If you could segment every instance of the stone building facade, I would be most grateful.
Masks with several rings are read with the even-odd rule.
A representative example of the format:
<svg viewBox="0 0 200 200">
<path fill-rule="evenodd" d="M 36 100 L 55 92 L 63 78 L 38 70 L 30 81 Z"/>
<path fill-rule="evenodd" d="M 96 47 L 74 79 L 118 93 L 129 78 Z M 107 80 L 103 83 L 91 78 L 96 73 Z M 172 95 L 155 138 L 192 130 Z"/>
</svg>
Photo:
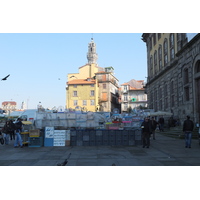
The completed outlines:
<svg viewBox="0 0 200 200">
<path fill-rule="evenodd" d="M 177 34 L 173 33 L 173 46 L 170 38 L 172 34 L 170 33 L 160 35 L 165 39 L 162 41 L 166 41 L 167 50 L 165 50 L 164 44 L 164 43 L 159 44 L 159 47 L 161 47 L 161 52 L 158 51 L 156 57 L 158 66 L 160 63 L 160 59 L 161 57 L 161 65 L 156 68 L 155 63 L 156 59 L 150 55 L 150 51 L 149 42 L 153 35 L 144 33 L 143 36 L 143 40 L 147 45 L 148 74 L 147 82 L 146 86 L 145 86 L 148 98 L 148 107 L 157 111 L 159 110 L 164 111 L 171 112 L 175 118 L 179 118 L 182 123 L 185 119 L 188 114 L 195 122 L 199 122 L 200 118 L 200 34 L 197 34 L 193 39 L 188 42 L 186 34 Z M 165 51 L 167 52 L 167 56 L 165 59 Z M 173 51 L 174 53 L 173 57 L 170 56 Z M 172 46 L 175 49 L 171 52 Z M 159 70 L 157 72 L 155 68 Z M 160 57 L 160 53 L 162 54 Z"/>
</svg>

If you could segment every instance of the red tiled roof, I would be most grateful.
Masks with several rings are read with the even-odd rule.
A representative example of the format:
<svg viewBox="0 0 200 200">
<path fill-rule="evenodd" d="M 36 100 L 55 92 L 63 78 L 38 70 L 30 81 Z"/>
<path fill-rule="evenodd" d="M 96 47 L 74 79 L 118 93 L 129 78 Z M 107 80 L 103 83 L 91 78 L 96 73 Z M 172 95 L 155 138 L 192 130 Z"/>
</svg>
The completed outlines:
<svg viewBox="0 0 200 200">
<path fill-rule="evenodd" d="M 8 104 L 13 105 L 17 105 L 17 103 L 13 101 L 5 101 L 3 102 L 2 103 L 3 107 L 4 106 Z"/>
<path fill-rule="evenodd" d="M 86 84 L 95 84 L 96 82 L 96 80 L 92 79 L 89 81 L 86 79 L 73 79 L 75 80 L 68 81 L 67 84 L 70 85 Z"/>
</svg>

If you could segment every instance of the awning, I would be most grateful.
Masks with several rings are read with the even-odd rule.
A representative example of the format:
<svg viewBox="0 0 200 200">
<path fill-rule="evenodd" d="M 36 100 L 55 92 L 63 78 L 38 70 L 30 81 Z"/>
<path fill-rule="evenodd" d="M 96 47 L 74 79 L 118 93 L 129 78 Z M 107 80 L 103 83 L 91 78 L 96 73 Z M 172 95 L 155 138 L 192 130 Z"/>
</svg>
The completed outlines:
<svg viewBox="0 0 200 200">
<path fill-rule="evenodd" d="M 22 121 L 22 124 L 27 125 L 29 125 L 33 123 L 30 121 Z"/>
</svg>

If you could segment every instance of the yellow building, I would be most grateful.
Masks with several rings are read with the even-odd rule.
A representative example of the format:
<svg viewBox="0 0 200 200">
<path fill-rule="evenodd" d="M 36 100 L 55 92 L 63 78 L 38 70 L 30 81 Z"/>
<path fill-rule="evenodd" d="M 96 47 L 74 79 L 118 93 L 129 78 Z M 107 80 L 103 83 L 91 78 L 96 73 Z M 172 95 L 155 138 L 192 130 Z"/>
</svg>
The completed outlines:
<svg viewBox="0 0 200 200">
<path fill-rule="evenodd" d="M 98 57 L 96 51 L 96 45 L 92 39 L 88 46 L 88 55 L 87 53 L 88 64 L 85 65 L 81 67 L 79 67 L 79 73 L 71 73 L 67 75 L 68 80 L 66 90 L 66 108 L 69 109 L 77 109 L 87 111 L 92 111 L 94 112 L 98 110 L 98 96 L 99 92 L 98 87 L 98 82 L 95 77 L 95 73 L 103 69 L 97 66 L 97 59 Z"/>
<path fill-rule="evenodd" d="M 97 80 L 90 78 L 86 78 L 88 79 L 76 79 L 69 81 L 68 80 L 67 96 L 67 100 L 66 105 L 67 103 L 67 108 L 76 109 L 84 111 L 90 111 L 94 112 L 97 110 L 98 100 L 98 87 Z"/>
<path fill-rule="evenodd" d="M 66 108 L 76 110 L 91 111 L 95 112 L 98 111 L 111 112 L 115 108 L 119 108 L 120 105 L 118 101 L 118 79 L 115 78 L 113 74 L 113 68 L 111 67 L 102 68 L 98 66 L 97 61 L 96 45 L 92 39 L 88 46 L 88 51 L 87 56 L 88 62 L 85 66 L 79 67 L 79 73 L 71 73 L 67 75 L 68 80 L 66 90 Z"/>
</svg>

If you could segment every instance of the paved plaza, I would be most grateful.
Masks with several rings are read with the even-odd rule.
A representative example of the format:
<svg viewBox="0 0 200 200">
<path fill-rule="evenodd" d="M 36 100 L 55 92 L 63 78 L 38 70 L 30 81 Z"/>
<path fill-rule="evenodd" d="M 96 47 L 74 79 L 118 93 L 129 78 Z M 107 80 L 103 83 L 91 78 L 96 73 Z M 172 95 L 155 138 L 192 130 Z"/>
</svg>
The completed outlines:
<svg viewBox="0 0 200 200">
<path fill-rule="evenodd" d="M 10 145 L 0 145 L 0 166 L 56 166 L 63 163 L 68 157 L 68 163 L 64 166 L 200 166 L 200 147 L 197 139 L 192 139 L 192 149 L 185 148 L 184 141 L 183 139 L 172 138 L 159 133 L 156 133 L 156 140 L 151 140 L 151 144 L 150 149 L 144 148 L 140 145 L 136 146 L 77 146 L 55 147 L 31 147 L 25 146 L 22 148 L 14 148 L 13 145 L 14 141 L 10 141 Z"/>
</svg>

